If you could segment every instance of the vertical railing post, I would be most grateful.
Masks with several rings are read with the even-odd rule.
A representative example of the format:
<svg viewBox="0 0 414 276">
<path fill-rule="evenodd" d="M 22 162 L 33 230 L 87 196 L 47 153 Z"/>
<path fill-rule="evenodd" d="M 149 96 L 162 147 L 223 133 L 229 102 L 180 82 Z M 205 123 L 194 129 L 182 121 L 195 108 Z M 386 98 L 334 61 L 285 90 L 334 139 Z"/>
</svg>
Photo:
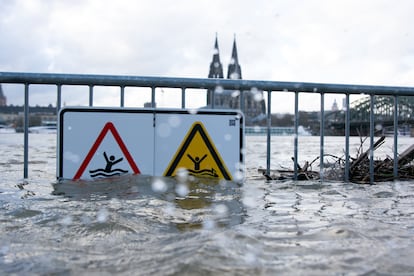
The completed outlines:
<svg viewBox="0 0 414 276">
<path fill-rule="evenodd" d="M 151 88 L 151 107 L 154 108 L 156 107 L 155 96 L 155 89 L 156 89 L 153 85 Z"/>
<path fill-rule="evenodd" d="M 324 131 L 325 127 L 324 102 L 324 93 L 321 93 L 320 96 L 321 96 L 320 103 L 320 112 L 321 116 L 320 121 L 320 180 L 323 181 L 324 165 Z"/>
<path fill-rule="evenodd" d="M 89 106 L 92 107 L 93 105 L 93 90 L 94 86 L 93 85 L 89 85 Z"/>
<path fill-rule="evenodd" d="M 242 112 L 246 113 L 245 108 L 244 95 L 243 90 L 240 90 L 240 108 L 242 111 Z"/>
<path fill-rule="evenodd" d="M 350 132 L 350 105 L 349 107 L 350 95 L 346 93 L 346 98 L 345 125 L 345 165 L 344 180 L 345 182 L 349 182 L 349 175 L 350 159 L 349 161 L 350 156 L 349 152 Z"/>
<path fill-rule="evenodd" d="M 370 114 L 369 118 L 370 122 L 370 142 L 369 161 L 369 170 L 370 180 L 370 184 L 374 184 L 374 133 L 375 126 L 374 123 L 374 106 L 375 102 L 374 95 L 370 94 Z"/>
<path fill-rule="evenodd" d="M 394 153 L 393 158 L 394 156 L 393 163 L 393 173 L 394 179 L 398 179 L 398 119 L 399 109 L 398 107 L 399 103 L 399 99 L 397 95 L 395 95 L 394 98 L 394 112 L 393 116 L 394 122 L 394 147 L 393 149 Z"/>
<path fill-rule="evenodd" d="M 120 87 L 120 107 L 124 107 L 125 103 L 125 86 L 123 85 L 121 86 Z"/>
<path fill-rule="evenodd" d="M 186 88 L 184 87 L 182 87 L 181 94 L 181 108 L 184 109 L 185 109 L 186 104 L 185 97 L 185 92 Z"/>
<path fill-rule="evenodd" d="M 208 108 L 214 109 L 215 107 L 215 95 L 216 87 L 215 89 L 211 89 L 210 92 L 210 107 Z"/>
<path fill-rule="evenodd" d="M 61 84 L 57 84 L 57 98 L 56 109 L 56 113 L 57 115 L 61 108 L 61 102 L 62 102 L 61 98 L 62 90 L 62 86 Z"/>
<path fill-rule="evenodd" d="M 28 179 L 28 157 L 29 129 L 29 84 L 25 82 L 24 99 L 24 162 L 23 175 L 24 179 Z"/>
<path fill-rule="evenodd" d="M 270 175 L 271 152 L 271 92 L 269 89 L 268 93 L 267 104 L 267 145 L 266 164 L 266 174 L 269 175 Z"/>
<path fill-rule="evenodd" d="M 294 180 L 297 180 L 298 178 L 298 131 L 299 113 L 299 104 L 298 100 L 299 100 L 298 94 L 299 94 L 296 90 L 295 92 L 295 111 L 294 116 L 295 120 L 294 125 Z"/>
</svg>

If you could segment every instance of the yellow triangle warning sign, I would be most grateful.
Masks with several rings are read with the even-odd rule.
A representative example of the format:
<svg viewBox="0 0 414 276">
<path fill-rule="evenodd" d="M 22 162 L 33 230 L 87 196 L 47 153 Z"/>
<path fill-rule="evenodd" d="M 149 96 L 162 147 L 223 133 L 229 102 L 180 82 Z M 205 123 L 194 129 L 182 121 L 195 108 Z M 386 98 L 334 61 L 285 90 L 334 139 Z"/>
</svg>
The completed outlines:
<svg viewBox="0 0 414 276">
<path fill-rule="evenodd" d="M 188 170 L 189 174 L 200 177 L 207 177 L 221 179 L 232 180 L 232 177 L 228 170 L 219 153 L 215 147 L 210 137 L 201 122 L 195 122 L 190 129 L 164 173 L 164 176 L 175 176 L 178 169 L 183 168 Z"/>
</svg>

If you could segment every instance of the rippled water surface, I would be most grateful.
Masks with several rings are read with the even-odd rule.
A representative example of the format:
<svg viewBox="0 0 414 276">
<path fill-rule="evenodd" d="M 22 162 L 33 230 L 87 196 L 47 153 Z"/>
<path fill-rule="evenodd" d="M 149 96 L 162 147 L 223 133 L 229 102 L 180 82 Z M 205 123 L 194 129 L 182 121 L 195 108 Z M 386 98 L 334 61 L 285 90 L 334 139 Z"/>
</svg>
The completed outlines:
<svg viewBox="0 0 414 276">
<path fill-rule="evenodd" d="M 242 184 L 191 179 L 183 181 L 142 176 L 128 176 L 92 182 L 55 182 L 56 139 L 53 135 L 30 135 L 30 156 L 29 179 L 23 181 L 23 136 L 19 134 L 2 134 L 0 138 L 1 165 L 0 170 L 0 274 L 34 275 L 39 274 L 82 275 L 103 275 L 107 274 L 138 275 L 262 275 L 294 274 L 311 275 L 356 274 L 410 275 L 414 272 L 414 241 L 414 182 L 391 182 L 368 185 L 349 184 L 341 182 L 266 182 L 256 169 L 265 166 L 266 145 L 264 137 L 246 137 L 246 182 Z M 272 168 L 292 167 L 293 137 L 272 137 Z M 319 155 L 319 137 L 300 137 L 299 162 L 310 161 Z M 324 152 L 340 156 L 343 150 L 343 137 L 326 137 Z M 399 138 L 400 152 L 414 142 L 413 138 Z M 392 155 L 392 139 L 376 155 Z M 351 138 L 351 153 L 356 152 L 360 139 Z"/>
</svg>

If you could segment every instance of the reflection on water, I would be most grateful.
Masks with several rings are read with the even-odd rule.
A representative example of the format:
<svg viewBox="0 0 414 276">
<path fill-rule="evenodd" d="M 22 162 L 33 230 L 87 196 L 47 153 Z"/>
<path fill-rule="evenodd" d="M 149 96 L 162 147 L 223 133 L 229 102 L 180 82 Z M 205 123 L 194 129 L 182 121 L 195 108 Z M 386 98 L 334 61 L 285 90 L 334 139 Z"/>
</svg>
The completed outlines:
<svg viewBox="0 0 414 276">
<path fill-rule="evenodd" d="M 243 185 L 234 183 L 184 177 L 170 178 L 142 176 L 128 176 L 90 181 L 55 181 L 55 139 L 50 135 L 30 136 L 30 180 L 21 180 L 22 171 L 21 134 L 8 136 L 0 136 L 0 151 L 2 155 L 0 198 L 0 274 L 35 275 L 39 274 L 88 275 L 94 274 L 149 275 L 323 275 L 341 274 L 408 275 L 414 271 L 412 260 L 414 253 L 414 182 L 390 182 L 377 185 L 361 185 L 338 182 L 266 182 L 256 170 L 266 162 L 264 158 L 266 149 L 263 137 L 247 137 L 246 160 L 247 179 Z M 292 137 L 278 137 L 272 142 L 272 164 L 291 167 Z M 299 160 L 311 160 L 319 154 L 318 137 L 304 137 L 299 139 L 307 148 L 300 151 Z M 325 152 L 337 155 L 341 154 L 340 138 L 327 138 Z M 402 146 L 411 144 L 413 139 L 401 139 Z M 350 149 L 358 144 L 355 140 Z"/>
</svg>

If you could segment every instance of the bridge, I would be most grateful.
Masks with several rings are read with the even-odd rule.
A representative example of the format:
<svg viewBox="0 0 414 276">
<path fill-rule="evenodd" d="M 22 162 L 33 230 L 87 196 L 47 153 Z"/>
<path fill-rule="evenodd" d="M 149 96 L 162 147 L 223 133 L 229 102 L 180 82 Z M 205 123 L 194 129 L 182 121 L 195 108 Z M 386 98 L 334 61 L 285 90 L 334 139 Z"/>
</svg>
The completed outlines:
<svg viewBox="0 0 414 276">
<path fill-rule="evenodd" d="M 410 96 L 402 96 L 398 97 L 392 96 L 376 96 L 372 99 L 368 96 L 367 96 L 354 101 L 350 104 L 350 135 L 360 135 L 369 136 L 371 104 L 373 104 L 373 109 L 375 124 L 375 135 L 383 135 L 392 134 L 393 125 L 396 119 L 400 133 L 401 134 L 410 135 L 410 130 L 414 123 L 414 97 Z M 345 134 L 345 110 L 336 110 L 338 111 L 327 112 L 325 115 L 326 127 L 332 130 L 332 134 L 341 135 Z M 393 115 L 397 113 L 397 117 Z"/>
</svg>

